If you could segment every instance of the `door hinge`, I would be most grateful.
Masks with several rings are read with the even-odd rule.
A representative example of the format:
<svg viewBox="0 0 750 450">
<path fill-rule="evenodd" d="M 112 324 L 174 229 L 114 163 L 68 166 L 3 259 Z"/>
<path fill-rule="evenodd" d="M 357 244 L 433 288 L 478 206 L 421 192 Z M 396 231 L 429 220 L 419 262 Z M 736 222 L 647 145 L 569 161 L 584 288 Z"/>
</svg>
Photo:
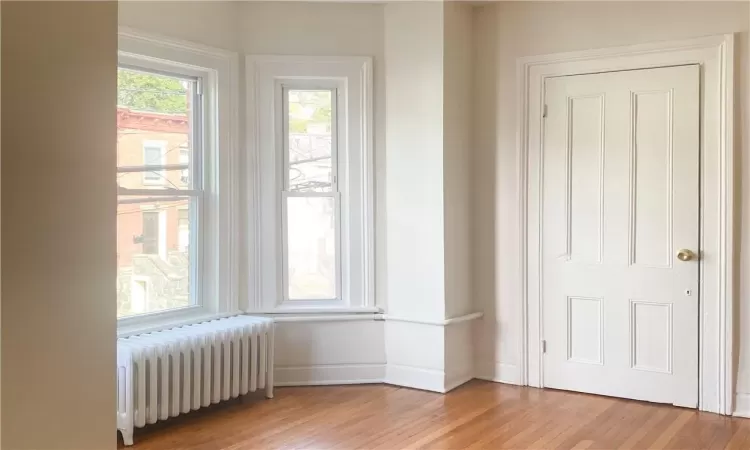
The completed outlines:
<svg viewBox="0 0 750 450">
<path fill-rule="evenodd" d="M 201 95 L 203 95 L 203 83 L 201 79 L 198 79 L 196 82 L 196 94 L 200 96 Z"/>
<path fill-rule="evenodd" d="M 546 340 L 543 340 L 541 341 L 542 353 L 546 353 L 547 349 L 547 344 Z"/>
<path fill-rule="evenodd" d="M 543 113 L 542 117 L 545 118 L 547 117 L 548 111 L 548 106 L 545 104 L 543 107 Z"/>
</svg>

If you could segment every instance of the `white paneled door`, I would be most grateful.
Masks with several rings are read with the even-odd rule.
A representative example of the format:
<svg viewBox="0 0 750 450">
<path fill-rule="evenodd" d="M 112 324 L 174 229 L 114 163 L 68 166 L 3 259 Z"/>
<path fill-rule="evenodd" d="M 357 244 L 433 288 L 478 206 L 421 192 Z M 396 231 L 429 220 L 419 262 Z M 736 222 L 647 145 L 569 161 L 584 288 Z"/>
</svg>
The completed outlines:
<svg viewBox="0 0 750 450">
<path fill-rule="evenodd" d="M 543 150 L 542 273 L 544 361 L 543 384 L 547 387 L 696 407 L 698 400 L 699 246 L 699 128 L 700 86 L 699 65 L 682 66 L 551 78 L 545 82 L 546 115 Z"/>
</svg>

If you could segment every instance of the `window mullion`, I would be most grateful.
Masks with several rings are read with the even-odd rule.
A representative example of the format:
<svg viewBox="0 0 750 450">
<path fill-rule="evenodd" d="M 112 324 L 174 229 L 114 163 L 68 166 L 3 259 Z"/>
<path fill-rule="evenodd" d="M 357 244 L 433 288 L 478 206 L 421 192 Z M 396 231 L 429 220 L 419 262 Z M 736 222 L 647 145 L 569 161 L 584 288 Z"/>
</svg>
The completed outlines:
<svg viewBox="0 0 750 450">
<path fill-rule="evenodd" d="M 204 254 L 202 242 L 205 191 L 202 181 L 203 145 L 203 100 L 196 92 L 197 77 L 188 77 L 167 71 L 133 70 L 120 66 L 118 73 L 118 130 L 122 130 L 118 144 L 118 161 L 125 163 L 117 168 L 118 200 L 118 316 L 138 321 L 155 312 L 167 314 L 185 314 L 188 308 L 200 307 L 204 296 L 196 287 L 204 275 L 201 271 Z M 132 288 L 137 276 L 153 287 L 138 294 Z M 185 161 L 176 151 L 184 147 L 191 152 Z M 162 93 L 155 100 L 145 94 Z M 181 226 L 186 226 L 189 236 L 184 236 Z M 188 209 L 186 217 L 177 211 Z"/>
<path fill-rule="evenodd" d="M 332 89 L 331 92 L 331 171 L 332 191 L 337 192 L 339 191 L 338 187 L 339 179 L 339 167 L 338 163 L 339 159 L 338 150 L 338 89 Z"/>
<path fill-rule="evenodd" d="M 281 110 L 282 118 L 282 149 L 281 164 L 282 168 L 281 189 L 285 192 L 289 192 L 291 183 L 290 176 L 290 169 L 291 165 L 290 156 L 290 144 L 289 139 L 290 129 L 289 90 L 287 87 L 282 86 L 281 96 L 282 106 Z"/>
</svg>

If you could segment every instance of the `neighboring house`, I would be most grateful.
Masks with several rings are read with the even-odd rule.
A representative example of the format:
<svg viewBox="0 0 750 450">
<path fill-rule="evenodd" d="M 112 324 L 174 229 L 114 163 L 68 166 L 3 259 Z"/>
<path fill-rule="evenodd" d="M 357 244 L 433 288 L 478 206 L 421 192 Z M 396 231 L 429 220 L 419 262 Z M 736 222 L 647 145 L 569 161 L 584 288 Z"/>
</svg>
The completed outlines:
<svg viewBox="0 0 750 450">
<path fill-rule="evenodd" d="M 145 196 L 135 196 L 131 199 L 121 197 L 117 214 L 118 306 L 118 316 L 184 306 L 188 304 L 188 254 L 189 232 L 187 199 L 176 198 L 170 202 L 149 202 Z M 121 188 L 134 189 L 188 189 L 188 170 L 182 167 L 172 170 L 122 172 L 122 168 L 155 165 L 187 165 L 189 161 L 189 124 L 187 115 L 134 111 L 124 107 L 118 107 L 117 116 L 118 142 L 117 152 L 118 166 L 118 184 Z"/>
</svg>

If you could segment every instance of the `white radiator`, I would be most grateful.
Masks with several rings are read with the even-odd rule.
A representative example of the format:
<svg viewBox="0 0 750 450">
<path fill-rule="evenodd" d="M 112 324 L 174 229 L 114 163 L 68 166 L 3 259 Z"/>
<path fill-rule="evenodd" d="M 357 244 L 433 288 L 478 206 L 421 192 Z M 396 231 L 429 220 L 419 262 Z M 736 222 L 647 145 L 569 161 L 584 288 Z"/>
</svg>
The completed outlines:
<svg viewBox="0 0 750 450">
<path fill-rule="evenodd" d="M 264 388 L 266 397 L 273 398 L 273 368 L 274 326 L 273 319 L 247 316 L 236 316 L 167 330 L 118 339 L 117 398 L 117 427 L 122 434 L 125 445 L 132 445 L 134 427 L 141 427 Z"/>
</svg>

